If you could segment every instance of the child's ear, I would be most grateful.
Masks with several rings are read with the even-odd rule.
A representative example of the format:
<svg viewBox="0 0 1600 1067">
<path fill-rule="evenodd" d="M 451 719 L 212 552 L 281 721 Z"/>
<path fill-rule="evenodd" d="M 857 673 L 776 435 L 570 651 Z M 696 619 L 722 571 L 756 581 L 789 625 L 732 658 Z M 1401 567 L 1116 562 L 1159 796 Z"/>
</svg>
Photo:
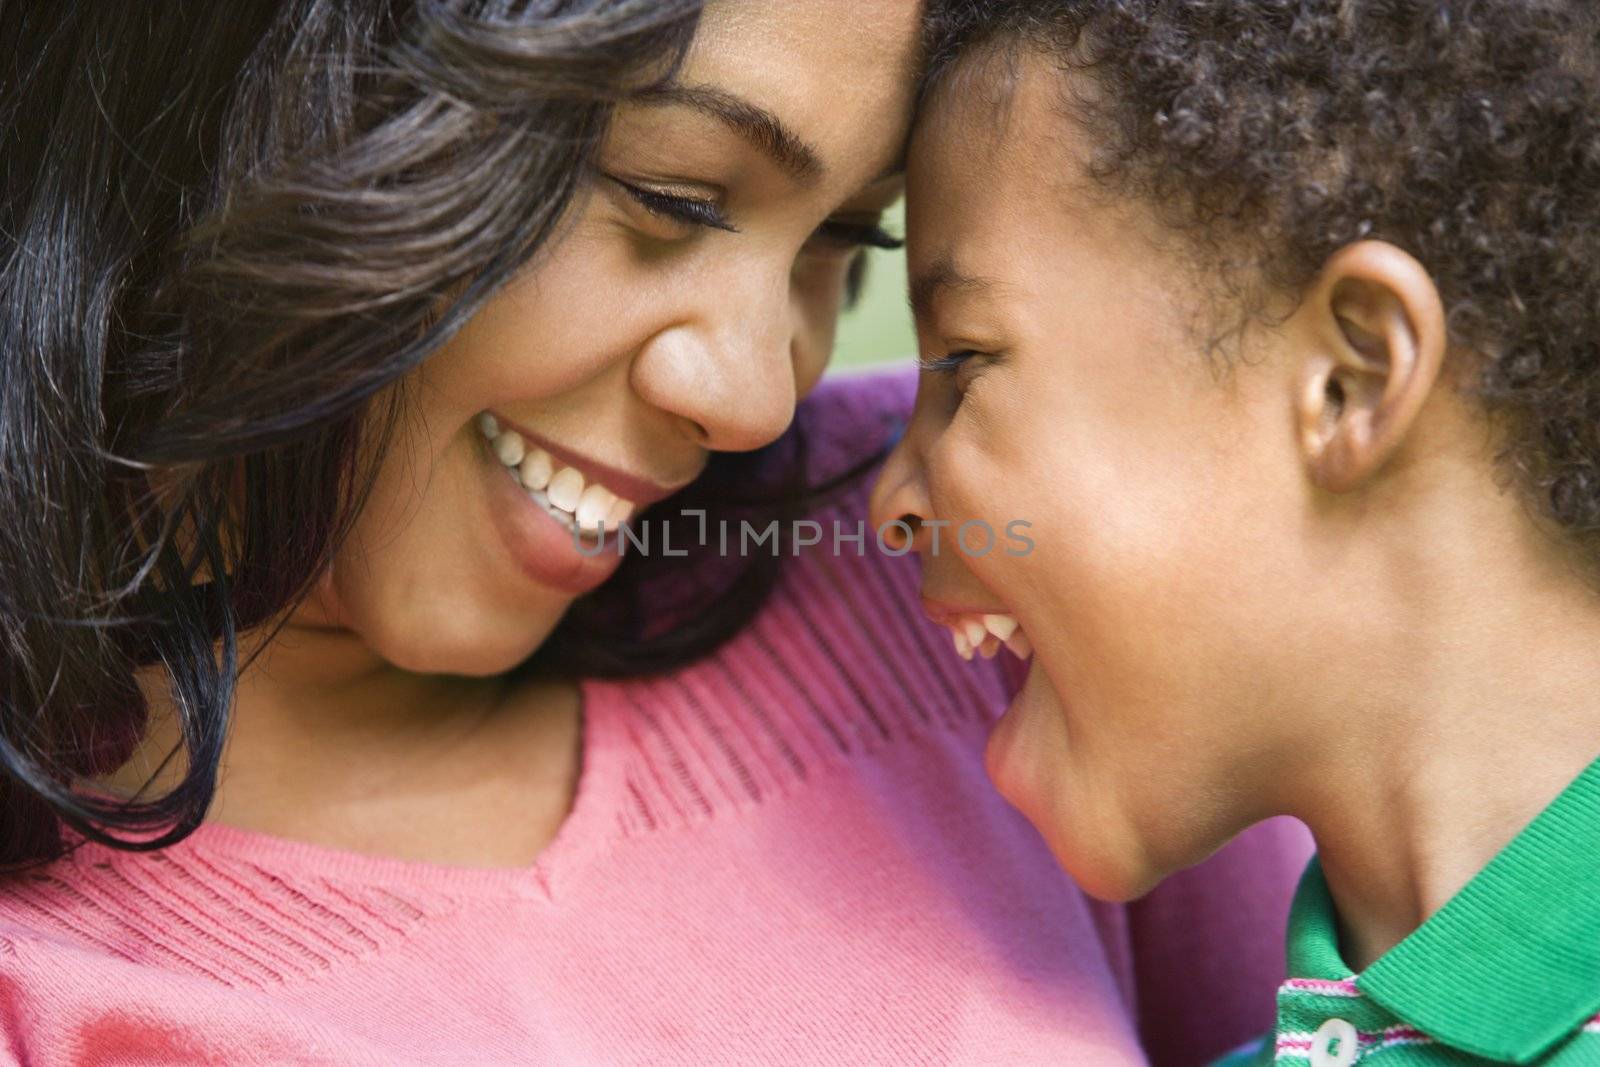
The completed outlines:
<svg viewBox="0 0 1600 1067">
<path fill-rule="evenodd" d="M 1297 424 L 1303 457 L 1313 482 L 1327 491 L 1346 492 L 1358 487 L 1379 470 L 1406 437 L 1439 375 L 1447 345 L 1445 315 L 1439 293 L 1426 269 L 1408 253 L 1386 242 L 1368 239 L 1345 247 L 1330 257 L 1295 315 L 1306 323 L 1311 343 L 1303 351 L 1295 382 Z"/>
</svg>

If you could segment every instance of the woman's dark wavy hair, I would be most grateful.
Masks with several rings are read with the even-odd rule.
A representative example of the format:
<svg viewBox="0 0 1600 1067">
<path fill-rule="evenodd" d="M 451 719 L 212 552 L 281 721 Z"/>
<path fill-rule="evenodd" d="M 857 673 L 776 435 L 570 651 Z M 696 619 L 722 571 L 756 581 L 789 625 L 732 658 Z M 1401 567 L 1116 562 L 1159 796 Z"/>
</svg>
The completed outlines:
<svg viewBox="0 0 1600 1067">
<path fill-rule="evenodd" d="M 558 231 L 616 102 L 675 73 L 698 21 L 699 0 L 296 0 L 235 3 L 0 0 L 0 790 L 0 868 L 50 860 L 69 847 L 64 828 L 114 846 L 165 847 L 199 824 L 213 796 L 244 631 L 280 620 L 310 589 L 350 527 L 399 412 L 389 387 L 431 354 Z M 118 803 L 75 791 L 74 782 L 120 767 L 146 729 L 148 708 L 135 668 L 164 665 L 182 726 L 187 776 L 164 797 Z M 109 831 L 166 830 L 133 843 Z"/>
<path fill-rule="evenodd" d="M 1091 77 L 1104 92 L 1062 98 L 1103 149 L 1094 174 L 1107 188 L 1149 202 L 1226 276 L 1231 262 L 1279 292 L 1300 292 L 1337 248 L 1362 238 L 1379 238 L 1405 248 L 1429 269 L 1445 302 L 1453 345 L 1478 357 L 1460 376 L 1506 429 L 1504 457 L 1538 513 L 1556 521 L 1591 561 L 1600 563 L 1600 10 L 1592 0 L 930 0 L 927 23 L 930 70 L 924 92 L 937 91 L 966 55 L 1013 55 L 1019 45 Z M 1250 288 L 1227 285 L 1254 314 Z"/>
</svg>

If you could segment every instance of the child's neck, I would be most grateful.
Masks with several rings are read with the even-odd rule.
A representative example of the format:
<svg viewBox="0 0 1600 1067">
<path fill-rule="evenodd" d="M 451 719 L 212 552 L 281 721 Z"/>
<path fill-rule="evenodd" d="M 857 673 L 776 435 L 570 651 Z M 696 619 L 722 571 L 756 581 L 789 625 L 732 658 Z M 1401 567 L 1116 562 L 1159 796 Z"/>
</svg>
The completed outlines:
<svg viewBox="0 0 1600 1067">
<path fill-rule="evenodd" d="M 1294 805 L 1312 829 L 1340 919 L 1344 960 L 1358 973 L 1436 912 L 1547 806 L 1600 752 L 1600 599 L 1569 573 L 1553 573 L 1541 566 L 1507 567 L 1502 556 L 1498 570 L 1461 568 L 1461 588 L 1449 589 L 1449 582 L 1421 582 L 1430 604 L 1411 603 L 1383 662 L 1362 664 L 1362 691 L 1341 700 L 1322 737 L 1310 740 L 1300 779 L 1310 786 Z"/>
</svg>

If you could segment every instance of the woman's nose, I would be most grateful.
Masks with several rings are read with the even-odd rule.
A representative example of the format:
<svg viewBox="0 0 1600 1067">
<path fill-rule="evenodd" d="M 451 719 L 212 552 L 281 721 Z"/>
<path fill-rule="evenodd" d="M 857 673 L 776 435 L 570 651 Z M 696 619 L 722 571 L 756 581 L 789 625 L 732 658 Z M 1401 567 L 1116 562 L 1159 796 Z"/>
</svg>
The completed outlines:
<svg viewBox="0 0 1600 1067">
<path fill-rule="evenodd" d="M 927 525 L 934 517 L 927 493 L 923 467 L 918 449 L 912 437 L 906 434 L 894 447 L 879 476 L 870 497 L 870 518 L 875 529 L 881 532 L 883 543 L 893 551 L 910 548 L 921 552 L 925 547 Z"/>
<path fill-rule="evenodd" d="M 716 451 L 745 451 L 758 448 L 779 437 L 792 420 L 797 399 L 796 354 L 798 319 L 785 278 L 746 277 L 706 296 L 706 309 L 654 335 L 635 360 L 632 373 L 635 390 L 648 402 L 685 420 L 701 446 Z"/>
</svg>

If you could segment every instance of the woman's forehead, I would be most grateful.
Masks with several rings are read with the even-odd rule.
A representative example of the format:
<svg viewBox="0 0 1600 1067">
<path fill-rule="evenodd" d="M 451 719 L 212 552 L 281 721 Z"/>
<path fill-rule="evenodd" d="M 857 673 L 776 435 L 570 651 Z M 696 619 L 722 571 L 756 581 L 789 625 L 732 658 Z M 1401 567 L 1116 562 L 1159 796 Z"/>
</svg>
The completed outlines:
<svg viewBox="0 0 1600 1067">
<path fill-rule="evenodd" d="M 911 0 L 883 0 L 867 3 L 849 0 L 808 0 L 804 4 L 779 0 L 711 0 L 676 84 L 690 90 L 717 95 L 765 121 L 770 132 L 784 134 L 769 143 L 794 160 L 809 156 L 816 164 L 812 175 L 857 187 L 899 170 L 918 67 L 921 5 Z"/>
</svg>

